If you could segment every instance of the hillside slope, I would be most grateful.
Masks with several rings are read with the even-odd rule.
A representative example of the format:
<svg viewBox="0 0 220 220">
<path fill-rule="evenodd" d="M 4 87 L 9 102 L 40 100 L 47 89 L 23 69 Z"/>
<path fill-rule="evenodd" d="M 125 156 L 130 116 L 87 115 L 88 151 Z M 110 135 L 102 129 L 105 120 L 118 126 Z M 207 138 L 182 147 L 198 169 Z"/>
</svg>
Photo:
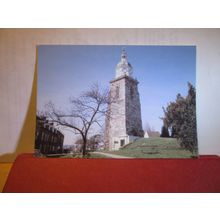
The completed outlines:
<svg viewBox="0 0 220 220">
<path fill-rule="evenodd" d="M 119 150 L 117 151 L 108 151 L 112 154 L 114 154 L 126 156 L 137 158 L 190 158 L 197 155 L 192 154 L 191 152 L 180 147 L 179 143 L 178 143 L 177 139 L 173 138 L 141 138 L 125 146 Z"/>
</svg>

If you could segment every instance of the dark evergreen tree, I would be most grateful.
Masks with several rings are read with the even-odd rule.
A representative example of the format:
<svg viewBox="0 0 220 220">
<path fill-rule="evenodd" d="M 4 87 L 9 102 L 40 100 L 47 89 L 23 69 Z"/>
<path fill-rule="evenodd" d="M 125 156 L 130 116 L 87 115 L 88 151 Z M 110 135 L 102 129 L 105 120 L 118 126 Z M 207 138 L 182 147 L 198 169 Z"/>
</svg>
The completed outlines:
<svg viewBox="0 0 220 220">
<path fill-rule="evenodd" d="M 171 102 L 167 107 L 168 108 L 163 108 L 165 117 L 163 118 L 165 126 L 166 126 L 171 129 L 174 128 L 173 136 L 177 138 L 180 142 L 180 145 L 185 148 L 191 150 L 192 152 L 197 150 L 197 138 L 196 117 L 196 92 L 194 87 L 189 82 L 188 85 L 188 94 L 185 98 L 178 94 L 175 102 Z"/>
<path fill-rule="evenodd" d="M 169 133 L 168 129 L 164 124 L 161 129 L 161 133 L 160 137 L 169 137 Z"/>
</svg>

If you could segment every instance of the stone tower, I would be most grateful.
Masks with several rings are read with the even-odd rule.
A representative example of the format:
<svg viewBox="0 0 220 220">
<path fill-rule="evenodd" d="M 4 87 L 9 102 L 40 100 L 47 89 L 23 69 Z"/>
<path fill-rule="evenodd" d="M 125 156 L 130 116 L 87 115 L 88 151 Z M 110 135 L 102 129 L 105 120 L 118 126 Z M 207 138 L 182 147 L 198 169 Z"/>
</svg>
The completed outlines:
<svg viewBox="0 0 220 220">
<path fill-rule="evenodd" d="M 121 147 L 136 139 L 145 136 L 142 128 L 141 111 L 139 95 L 138 90 L 138 81 L 132 77 L 133 69 L 130 63 L 128 62 L 127 57 L 125 50 L 122 50 L 121 58 L 119 62 L 116 67 L 116 74 L 114 79 L 110 83 L 110 96 L 109 113 L 107 118 L 106 116 L 106 125 L 105 144 L 109 150 L 117 150 Z"/>
</svg>

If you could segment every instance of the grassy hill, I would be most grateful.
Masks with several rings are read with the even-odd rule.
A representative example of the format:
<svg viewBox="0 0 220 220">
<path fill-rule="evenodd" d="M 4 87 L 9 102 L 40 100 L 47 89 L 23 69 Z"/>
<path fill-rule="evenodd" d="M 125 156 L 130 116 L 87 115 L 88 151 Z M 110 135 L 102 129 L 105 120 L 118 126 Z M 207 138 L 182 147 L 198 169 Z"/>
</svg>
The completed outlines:
<svg viewBox="0 0 220 220">
<path fill-rule="evenodd" d="M 125 146 L 119 150 L 117 151 L 108 151 L 108 153 L 137 158 L 189 158 L 195 156 L 196 156 L 189 151 L 182 148 L 180 146 L 176 138 L 164 138 L 156 137 L 154 138 L 142 138 L 135 141 Z"/>
</svg>

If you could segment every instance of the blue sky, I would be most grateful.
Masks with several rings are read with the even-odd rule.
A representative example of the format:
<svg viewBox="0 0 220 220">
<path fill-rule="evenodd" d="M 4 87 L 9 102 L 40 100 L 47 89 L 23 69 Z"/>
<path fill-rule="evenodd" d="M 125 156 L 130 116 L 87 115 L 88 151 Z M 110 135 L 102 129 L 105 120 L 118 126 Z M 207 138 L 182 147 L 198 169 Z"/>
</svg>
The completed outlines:
<svg viewBox="0 0 220 220">
<path fill-rule="evenodd" d="M 141 105 L 142 118 L 143 128 L 147 123 L 157 131 L 161 131 L 162 121 L 158 118 L 163 116 L 162 106 L 166 107 L 169 102 L 175 100 L 177 93 L 181 93 L 184 97 L 187 93 L 187 82 L 191 82 L 195 86 L 196 74 L 196 46 L 127 46 L 96 46 L 50 45 L 38 46 L 38 86 L 37 109 L 43 109 L 45 104 L 50 100 L 58 107 L 65 109 L 68 107 L 68 101 L 70 96 L 78 96 L 84 91 L 94 82 L 98 82 L 104 87 L 109 87 L 109 81 L 115 77 L 115 68 L 120 59 L 121 51 L 123 47 L 125 48 L 128 56 L 128 60 L 133 67 L 133 75 L 139 82 L 139 90 Z M 74 138 L 71 134 L 65 131 L 65 144 L 71 144 Z"/>
</svg>

